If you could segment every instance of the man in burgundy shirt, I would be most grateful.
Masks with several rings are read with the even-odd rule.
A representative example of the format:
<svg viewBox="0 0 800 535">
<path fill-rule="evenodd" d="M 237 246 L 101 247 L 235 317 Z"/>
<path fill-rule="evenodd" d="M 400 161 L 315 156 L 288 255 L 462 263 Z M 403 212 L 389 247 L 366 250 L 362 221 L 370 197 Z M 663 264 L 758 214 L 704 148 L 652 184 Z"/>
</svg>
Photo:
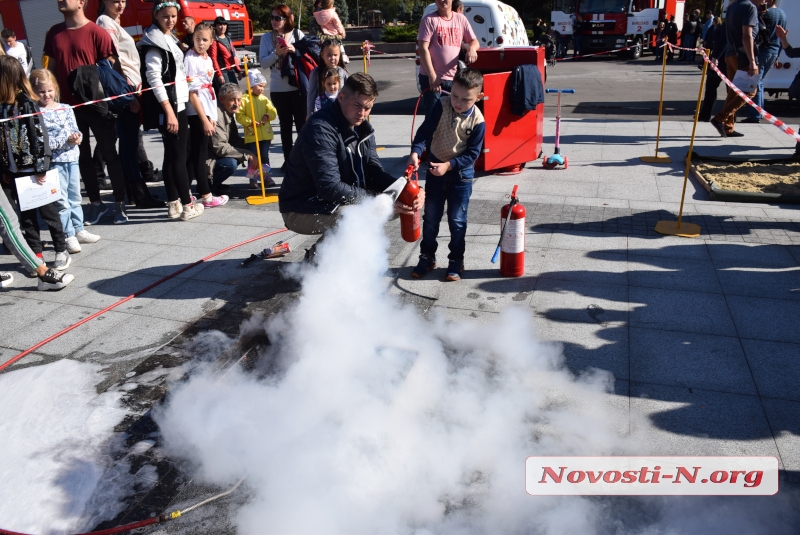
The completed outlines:
<svg viewBox="0 0 800 535">
<path fill-rule="evenodd" d="M 108 58 L 113 62 L 116 50 L 109 34 L 84 15 L 84 0 L 58 0 L 58 9 L 64 14 L 65 22 L 52 26 L 48 31 L 45 39 L 44 52 L 47 67 L 54 73 L 59 84 L 62 102 L 72 105 L 80 103 L 71 95 L 68 79 L 71 72 L 80 66 L 91 65 Z M 85 215 L 84 224 L 96 224 L 102 217 L 113 214 L 102 201 L 94 167 L 89 139 L 90 129 L 93 134 L 108 168 L 116 204 L 114 223 L 127 223 L 125 208 L 125 190 L 123 169 L 116 147 L 115 119 L 102 116 L 94 106 L 81 106 L 74 110 L 83 141 L 80 145 L 79 167 L 91 203 Z"/>
<path fill-rule="evenodd" d="M 479 43 L 465 15 L 452 11 L 452 0 L 436 0 L 437 11 L 424 17 L 420 23 L 418 35 L 418 45 L 420 60 L 419 78 L 420 88 L 423 92 L 422 101 L 426 112 L 430 111 L 435 101 L 439 99 L 442 89 L 449 92 L 456 71 L 462 42 L 470 45 L 466 53 L 466 63 L 473 63 L 477 58 Z"/>
</svg>

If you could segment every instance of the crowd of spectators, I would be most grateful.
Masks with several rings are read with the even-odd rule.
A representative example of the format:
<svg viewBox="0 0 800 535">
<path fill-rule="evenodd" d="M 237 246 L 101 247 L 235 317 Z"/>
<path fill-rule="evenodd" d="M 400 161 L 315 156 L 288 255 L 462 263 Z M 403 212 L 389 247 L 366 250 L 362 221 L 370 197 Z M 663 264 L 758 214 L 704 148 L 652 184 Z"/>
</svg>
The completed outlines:
<svg viewBox="0 0 800 535">
<path fill-rule="evenodd" d="M 115 224 L 127 223 L 129 206 L 141 209 L 167 208 L 168 218 L 188 221 L 228 202 L 226 180 L 243 164 L 252 188 L 275 186 L 269 163 L 273 119 L 279 120 L 284 178 L 280 191 L 280 210 L 288 228 L 302 234 L 323 234 L 341 216 L 340 208 L 393 186 L 375 151 L 374 132 L 365 120 L 378 95 L 374 81 L 365 74 L 350 75 L 345 68 L 344 29 L 329 0 L 317 0 L 310 33 L 297 29 L 291 8 L 281 3 L 271 9 L 272 31 L 262 37 L 258 58 L 270 81 L 257 70 L 250 71 L 251 96 L 243 96 L 238 84 L 243 72 L 224 17 L 199 25 L 190 17 L 183 18 L 184 37 L 179 41 L 174 34 L 181 5 L 173 0 L 154 2 L 151 24 L 137 45 L 120 24 L 126 0 L 101 0 L 95 23 L 84 12 L 84 0 L 61 0 L 57 6 L 66 19 L 46 32 L 42 69 L 35 70 L 29 48 L 4 28 L 0 94 L 5 118 L 0 133 L 3 148 L 0 229 L 4 244 L 40 282 L 39 289 L 61 289 L 73 279 L 64 273 L 82 247 L 101 239 L 86 229 L 109 217 Z M 396 212 L 409 214 L 425 205 L 423 248 L 415 276 L 424 276 L 435 266 L 436 234 L 446 201 L 452 239 L 448 280 L 458 280 L 463 270 L 463 238 L 474 163 L 483 140 L 483 119 L 474 103 L 483 91 L 479 72 L 459 66 L 459 54 L 468 65 L 477 59 L 479 44 L 458 0 L 436 0 L 436 10 L 422 19 L 418 30 L 419 81 L 426 118 L 415 139 L 410 164 L 417 169 L 423 151 L 428 153 L 428 184 L 470 184 L 454 198 L 452 187 L 426 197 L 424 190 L 413 206 L 396 202 Z M 790 58 L 799 54 L 787 43 L 786 16 L 774 0 L 730 0 L 726 22 L 699 10 L 686 14 L 680 35 L 673 16 L 657 25 L 657 44 L 679 42 L 685 48 L 708 47 L 731 79 L 739 69 L 764 79 L 782 47 Z M 711 117 L 720 80 L 710 69 L 706 95 L 700 115 L 726 137 L 742 136 L 733 125 L 744 100 L 729 89 L 723 110 Z M 142 129 L 158 129 L 164 146 L 163 177 L 167 202 L 149 193 L 141 163 L 143 151 Z M 48 169 L 58 173 L 62 199 L 31 210 L 21 211 L 13 179 L 27 176 L 43 184 Z M 71 107 L 104 96 L 90 90 L 111 71 L 134 95 L 114 104 Z M 302 80 L 297 48 L 305 50 L 314 31 L 319 38 L 319 64 Z M 57 257 L 51 269 L 44 265 L 38 223 L 39 217 L 48 225 Z M 104 204 L 94 169 L 98 157 L 108 169 L 114 204 Z M 548 26 L 538 19 L 533 30 L 535 40 L 551 33 Z M 683 50 L 678 61 L 696 62 L 695 50 Z M 573 42 L 575 55 L 586 52 L 578 35 Z M 749 95 L 763 104 L 763 84 Z M 80 180 L 90 201 L 81 208 Z M 572 25 L 579 30 L 585 22 L 576 14 Z M 89 141 L 93 133 L 98 154 L 93 157 Z M 19 118 L 27 111 L 42 112 L 28 118 Z M 2 274 L 3 285 L 10 283 L 11 274 Z M 665 50 L 672 50 L 658 46 L 657 60 Z"/>
</svg>

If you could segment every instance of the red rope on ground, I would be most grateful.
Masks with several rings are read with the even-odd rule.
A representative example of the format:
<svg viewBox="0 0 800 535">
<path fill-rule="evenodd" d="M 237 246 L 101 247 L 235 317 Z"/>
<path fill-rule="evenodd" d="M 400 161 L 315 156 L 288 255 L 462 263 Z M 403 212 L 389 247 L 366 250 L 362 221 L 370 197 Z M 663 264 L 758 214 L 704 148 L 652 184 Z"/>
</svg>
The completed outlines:
<svg viewBox="0 0 800 535">
<path fill-rule="evenodd" d="M 170 279 L 208 260 L 235 248 L 288 230 L 284 228 L 279 230 L 267 233 L 222 249 L 209 255 L 170 274 L 142 289 L 91 315 L 75 323 L 60 331 L 22 352 L 0 366 L 0 373 L 18 361 L 41 347 L 99 316 L 140 295 Z M 0 529 L 0 534 L 7 533 L 13 535 L 13 532 L 7 532 Z"/>
<path fill-rule="evenodd" d="M 110 535 L 129 531 L 164 521 L 169 519 L 162 519 L 160 515 L 146 520 L 136 522 L 113 528 L 97 531 L 78 534 L 76 535 Z M 0 529 L 0 535 L 31 535 L 28 534 L 16 532 Z"/>
</svg>

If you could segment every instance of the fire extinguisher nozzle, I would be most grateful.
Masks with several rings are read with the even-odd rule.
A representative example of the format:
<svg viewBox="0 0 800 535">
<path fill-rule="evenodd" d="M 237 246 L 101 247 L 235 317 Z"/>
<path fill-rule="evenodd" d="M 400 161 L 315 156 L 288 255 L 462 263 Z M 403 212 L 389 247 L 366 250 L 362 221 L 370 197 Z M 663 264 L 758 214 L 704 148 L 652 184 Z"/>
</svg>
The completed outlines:
<svg viewBox="0 0 800 535">
<path fill-rule="evenodd" d="M 491 263 L 495 264 L 498 261 L 501 250 L 501 248 L 502 247 L 498 246 L 492 258 L 491 259 Z"/>
</svg>

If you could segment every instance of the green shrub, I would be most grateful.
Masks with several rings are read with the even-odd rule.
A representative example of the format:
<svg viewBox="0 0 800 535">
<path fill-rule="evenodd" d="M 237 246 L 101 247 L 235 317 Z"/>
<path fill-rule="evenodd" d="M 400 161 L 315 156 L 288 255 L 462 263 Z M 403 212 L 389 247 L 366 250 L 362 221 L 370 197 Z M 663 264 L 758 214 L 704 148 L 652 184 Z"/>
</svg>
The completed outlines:
<svg viewBox="0 0 800 535">
<path fill-rule="evenodd" d="M 407 25 L 403 26 L 383 26 L 382 41 L 389 43 L 395 43 L 416 42 L 418 31 L 418 25 Z"/>
</svg>

